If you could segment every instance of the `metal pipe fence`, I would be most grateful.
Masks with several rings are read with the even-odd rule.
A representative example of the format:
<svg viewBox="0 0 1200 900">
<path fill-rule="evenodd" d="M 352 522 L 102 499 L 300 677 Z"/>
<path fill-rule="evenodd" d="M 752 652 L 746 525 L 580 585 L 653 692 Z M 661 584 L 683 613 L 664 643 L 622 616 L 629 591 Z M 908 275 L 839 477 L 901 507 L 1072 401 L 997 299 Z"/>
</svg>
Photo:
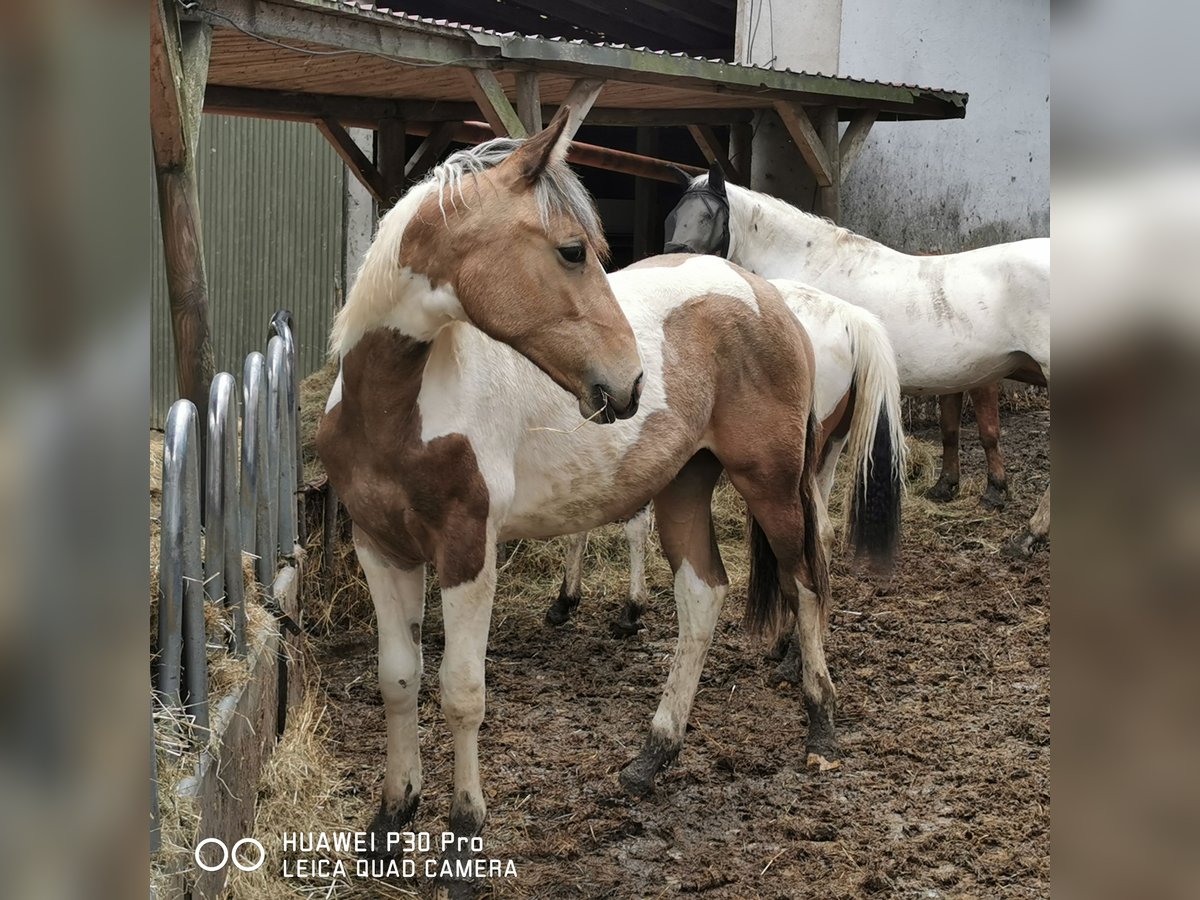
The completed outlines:
<svg viewBox="0 0 1200 900">
<path fill-rule="evenodd" d="M 241 658 L 248 654 L 242 552 L 256 555 L 254 571 L 260 590 L 269 593 L 281 561 L 294 557 L 298 535 L 299 421 L 296 353 L 291 312 L 279 311 L 272 318 L 266 355 L 256 351 L 249 354 L 243 364 L 241 398 L 233 374 L 219 373 L 211 384 L 206 448 L 200 446 L 197 408 L 182 398 L 170 408 L 164 433 L 160 524 L 158 620 L 152 648 L 155 703 L 181 729 L 193 748 L 203 747 L 210 737 L 205 602 L 220 603 L 228 610 L 231 624 L 226 651 Z M 152 766 L 152 841 L 157 827 L 157 768 Z"/>
</svg>

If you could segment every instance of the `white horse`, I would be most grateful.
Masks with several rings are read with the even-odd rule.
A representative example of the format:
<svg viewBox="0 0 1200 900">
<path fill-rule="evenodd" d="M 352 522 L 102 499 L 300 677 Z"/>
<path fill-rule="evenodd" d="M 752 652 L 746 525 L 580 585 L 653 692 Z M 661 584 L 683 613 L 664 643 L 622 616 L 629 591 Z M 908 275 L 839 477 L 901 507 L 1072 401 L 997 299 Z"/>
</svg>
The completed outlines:
<svg viewBox="0 0 1200 900">
<path fill-rule="evenodd" d="M 881 473 L 892 479 L 890 490 L 902 492 L 905 446 L 901 424 L 900 387 L 894 352 L 883 325 L 874 314 L 802 283 L 786 279 L 771 280 L 811 338 L 816 364 L 813 409 L 823 428 L 818 447 L 820 466 L 817 483 L 826 506 L 831 496 L 837 464 L 845 447 L 850 444 L 850 466 L 865 484 L 877 462 L 885 466 Z M 641 628 L 640 616 L 649 599 L 645 576 L 645 561 L 651 522 L 649 505 L 623 524 L 630 554 L 630 591 L 622 614 L 612 625 L 614 635 L 631 636 Z M 581 600 L 583 562 L 588 536 L 587 532 L 573 535 L 568 544 L 567 560 L 559 596 L 546 612 L 546 621 L 554 626 L 564 624 L 576 610 Z M 825 516 L 822 532 L 827 554 L 831 551 L 832 531 Z M 876 436 L 887 442 L 875 453 Z M 851 503 L 844 504 L 847 517 L 852 513 Z M 877 435 L 877 428 L 887 429 L 885 434 Z"/>
<path fill-rule="evenodd" d="M 695 179 L 666 221 L 666 250 L 718 254 L 766 278 L 795 278 L 873 312 L 881 320 L 894 347 L 902 390 L 912 394 L 954 394 L 985 386 L 1006 377 L 1048 387 L 1050 376 L 1050 240 L 1030 239 L 941 256 L 914 256 L 899 252 L 765 194 L 726 183 L 717 167 Z M 1027 547 L 1049 536 L 1049 494 L 1047 490 L 1022 542 Z"/>
</svg>

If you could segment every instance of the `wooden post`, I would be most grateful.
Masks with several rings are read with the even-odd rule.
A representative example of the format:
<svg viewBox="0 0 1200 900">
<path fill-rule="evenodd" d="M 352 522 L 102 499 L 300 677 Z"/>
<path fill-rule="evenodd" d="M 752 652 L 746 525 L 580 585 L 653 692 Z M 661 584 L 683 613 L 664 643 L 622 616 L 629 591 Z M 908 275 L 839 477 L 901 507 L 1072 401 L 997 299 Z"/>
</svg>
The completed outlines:
<svg viewBox="0 0 1200 900">
<path fill-rule="evenodd" d="M 829 167 L 830 185 L 818 185 L 814 212 L 836 223 L 840 223 L 842 216 L 840 190 L 841 184 L 838 116 L 838 110 L 834 108 L 822 108 L 817 117 L 817 130 L 824 148 Z"/>
<path fill-rule="evenodd" d="M 637 261 L 661 251 L 661 245 L 657 241 L 655 233 L 660 223 L 656 208 L 657 186 L 651 181 L 645 178 L 636 178 L 634 182 L 634 212 L 633 261 Z M 655 156 L 658 148 L 657 129 L 650 127 L 637 127 L 636 132 L 636 150 L 639 155 L 650 157 Z"/>
<path fill-rule="evenodd" d="M 517 109 L 518 115 L 528 134 L 532 135 L 542 130 L 542 112 L 540 100 L 539 81 L 539 73 L 535 71 L 521 71 L 516 74 L 517 92 Z"/>
<path fill-rule="evenodd" d="M 738 184 L 749 188 L 751 184 L 752 168 L 752 149 L 754 130 L 751 122 L 740 122 L 731 124 L 729 156 L 738 173 Z"/>
<path fill-rule="evenodd" d="M 376 137 L 376 165 L 382 179 L 383 199 L 379 204 L 381 214 L 392 207 L 405 192 L 406 186 L 405 171 L 408 159 L 406 148 L 406 132 L 404 120 L 392 118 L 380 121 Z"/>
<path fill-rule="evenodd" d="M 195 162 L 211 44 L 210 25 L 177 22 L 175 2 L 159 0 L 151 8 L 151 130 L 164 250 L 164 261 L 172 323 L 179 394 L 196 405 L 201 432 L 206 429 L 209 391 L 215 368 Z M 201 433 L 200 446 L 206 443 Z"/>
</svg>

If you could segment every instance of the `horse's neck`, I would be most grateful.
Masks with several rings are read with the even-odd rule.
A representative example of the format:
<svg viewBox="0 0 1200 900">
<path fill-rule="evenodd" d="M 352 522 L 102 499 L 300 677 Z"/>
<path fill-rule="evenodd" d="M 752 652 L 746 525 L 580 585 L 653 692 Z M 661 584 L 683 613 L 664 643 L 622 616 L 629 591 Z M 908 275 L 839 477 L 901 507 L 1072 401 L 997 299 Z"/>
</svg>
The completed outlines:
<svg viewBox="0 0 1200 900">
<path fill-rule="evenodd" d="M 731 189 L 731 227 L 730 260 L 765 277 L 785 277 L 820 285 L 827 274 L 835 271 L 849 258 L 860 264 L 865 258 L 874 257 L 896 266 L 911 258 L 904 254 L 857 234 L 850 233 L 826 220 L 778 202 L 773 202 L 752 191 Z"/>
</svg>

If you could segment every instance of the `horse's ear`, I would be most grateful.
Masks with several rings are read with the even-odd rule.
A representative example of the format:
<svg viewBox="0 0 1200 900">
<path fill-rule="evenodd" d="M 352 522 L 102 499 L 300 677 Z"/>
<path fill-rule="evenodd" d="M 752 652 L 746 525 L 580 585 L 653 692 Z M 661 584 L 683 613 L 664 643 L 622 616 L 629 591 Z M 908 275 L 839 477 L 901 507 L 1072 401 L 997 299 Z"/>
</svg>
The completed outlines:
<svg viewBox="0 0 1200 900">
<path fill-rule="evenodd" d="M 692 178 L 686 171 L 673 163 L 666 164 L 675 176 L 681 186 L 686 187 L 690 186 Z"/>
<path fill-rule="evenodd" d="M 536 183 L 547 167 L 562 162 L 566 156 L 570 141 L 564 138 L 564 133 L 570 114 L 570 107 L 563 105 L 559 109 L 553 119 L 544 129 L 524 143 L 512 156 L 523 178 L 530 184 Z"/>
<path fill-rule="evenodd" d="M 714 162 L 710 167 L 708 185 L 711 190 L 719 196 L 726 197 L 726 189 L 725 176 L 721 167 Z"/>
</svg>

